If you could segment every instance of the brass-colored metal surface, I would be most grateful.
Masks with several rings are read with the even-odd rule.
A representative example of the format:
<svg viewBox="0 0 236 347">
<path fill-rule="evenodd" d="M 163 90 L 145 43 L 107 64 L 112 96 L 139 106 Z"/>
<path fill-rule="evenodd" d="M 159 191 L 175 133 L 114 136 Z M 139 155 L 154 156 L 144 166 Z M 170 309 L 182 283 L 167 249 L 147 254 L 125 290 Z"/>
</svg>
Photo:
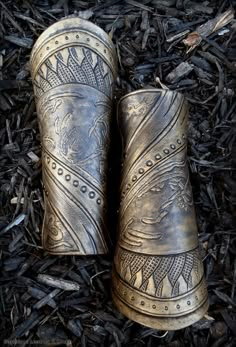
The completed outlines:
<svg viewBox="0 0 236 347">
<path fill-rule="evenodd" d="M 114 79 L 116 75 L 115 49 L 108 35 L 100 28 L 90 22 L 77 17 L 72 17 L 61 20 L 47 29 L 36 42 L 31 55 L 31 70 L 41 137 L 43 181 L 45 189 L 45 211 L 42 234 L 43 247 L 49 252 L 55 254 L 99 254 L 106 253 L 108 249 L 107 241 L 108 235 L 106 228 L 106 192 L 107 170 L 107 157 L 109 145 L 111 112 Z"/>
<path fill-rule="evenodd" d="M 155 89 L 145 89 L 128 94 L 122 98 L 118 107 L 118 118 L 122 136 L 124 157 L 121 187 L 121 201 L 119 215 L 119 235 L 115 255 L 112 282 L 113 301 L 120 311 L 129 318 L 144 325 L 158 329 L 167 330 L 177 330 L 192 324 L 201 318 L 205 313 L 208 307 L 208 298 L 202 263 L 199 253 L 197 229 L 187 163 L 186 152 L 187 141 L 186 136 L 188 116 L 188 108 L 183 96 L 177 92 Z"/>
</svg>

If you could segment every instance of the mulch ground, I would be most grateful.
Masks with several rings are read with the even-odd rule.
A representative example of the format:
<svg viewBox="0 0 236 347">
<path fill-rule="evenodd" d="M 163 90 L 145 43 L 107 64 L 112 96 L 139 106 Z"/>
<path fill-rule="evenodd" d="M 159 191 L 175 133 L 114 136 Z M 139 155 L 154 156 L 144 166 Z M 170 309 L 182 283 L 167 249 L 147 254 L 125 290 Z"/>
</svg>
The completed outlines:
<svg viewBox="0 0 236 347">
<path fill-rule="evenodd" d="M 222 14 L 229 10 L 229 17 L 236 1 L 134 0 L 89 1 L 71 0 L 8 0 L 1 0 L 0 5 L 0 212 L 0 338 L 6 344 L 17 338 L 19 346 L 36 345 L 36 340 L 41 340 L 40 346 L 49 346 L 52 339 L 58 340 L 57 346 L 148 346 L 166 346 L 171 347 L 194 346 L 228 347 L 236 345 L 236 239 L 235 216 L 236 195 L 234 170 L 236 161 L 234 143 L 235 139 L 236 81 L 236 20 L 227 17 L 222 19 Z M 126 319 L 112 307 L 110 290 L 112 255 L 95 257 L 61 256 L 49 256 L 41 247 L 40 236 L 43 214 L 43 204 L 39 132 L 29 68 L 29 55 L 36 39 L 50 24 L 76 11 L 81 16 L 97 24 L 110 34 L 116 46 L 119 65 L 119 75 L 116 87 L 116 101 L 127 92 L 145 87 L 165 87 L 182 92 L 189 101 L 190 117 L 188 140 L 188 156 L 198 223 L 200 244 L 209 291 L 210 307 L 208 313 L 202 320 L 190 327 L 176 332 L 164 332 L 146 328 Z M 114 114 L 114 135 L 110 165 L 110 231 L 115 244 L 118 201 L 116 187 L 119 181 L 120 156 L 118 131 Z M 69 281 L 75 290 L 63 290 L 63 281 Z M 204 31 L 198 37 L 199 26 L 206 23 Z M 62 281 L 52 284 L 49 275 Z"/>
</svg>

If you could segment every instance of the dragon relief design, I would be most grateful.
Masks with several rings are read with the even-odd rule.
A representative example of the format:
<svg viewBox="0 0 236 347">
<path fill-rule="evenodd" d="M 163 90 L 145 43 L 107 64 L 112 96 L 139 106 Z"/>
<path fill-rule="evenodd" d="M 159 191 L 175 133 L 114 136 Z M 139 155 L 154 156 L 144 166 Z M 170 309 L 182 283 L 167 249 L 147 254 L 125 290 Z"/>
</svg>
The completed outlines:
<svg viewBox="0 0 236 347">
<path fill-rule="evenodd" d="M 198 248 L 189 252 L 171 256 L 154 256 L 130 252 L 119 247 L 115 256 L 115 264 L 116 270 L 120 275 L 123 280 L 131 286 L 145 293 L 159 298 L 174 297 L 185 293 L 193 289 L 196 284 L 200 281 L 203 275 L 203 267 Z"/>
<path fill-rule="evenodd" d="M 63 115 L 59 114 L 61 113 L 60 108 L 62 107 L 63 113 L 63 97 L 58 97 L 51 99 L 46 97 L 40 106 L 40 124 L 41 134 L 43 134 L 42 141 L 45 148 L 50 152 L 52 152 L 58 149 L 60 156 L 65 159 L 68 163 L 84 168 L 96 159 L 98 173 L 102 182 L 105 182 L 105 176 L 104 169 L 106 161 L 106 155 L 109 143 L 109 128 L 108 121 L 111 110 L 111 105 L 105 101 L 96 101 L 93 108 L 96 109 L 96 114 L 92 119 L 92 124 L 88 124 L 88 128 L 83 124 L 79 124 L 77 120 L 77 112 L 67 112 Z M 84 148 L 81 143 L 81 128 L 83 128 L 84 136 L 84 141 L 88 144 Z M 78 94 L 76 97 L 84 101 L 86 105 L 90 105 L 84 96 Z M 87 110 L 88 106 L 83 109 Z"/>
<path fill-rule="evenodd" d="M 87 143 L 87 148 L 81 148 L 81 141 L 80 137 L 81 131 L 81 125 L 76 121 L 77 115 L 72 112 L 68 112 L 63 116 L 54 116 L 63 105 L 63 98 L 59 97 L 51 99 L 46 96 L 39 107 L 40 133 L 43 134 L 42 139 L 43 144 L 47 150 L 54 151 L 57 147 L 61 156 L 66 159 L 69 163 L 84 167 L 90 162 L 91 164 L 95 158 L 97 161 L 97 171 L 101 181 L 104 183 L 105 179 L 104 169 L 105 165 L 107 148 L 109 144 L 109 128 L 108 121 L 111 110 L 111 105 L 106 101 L 101 101 L 95 102 L 94 108 L 98 114 L 97 118 L 92 119 L 93 123 L 87 134 L 83 134 Z M 95 87 L 110 98 L 112 93 L 112 85 L 113 77 L 110 69 L 100 57 L 88 49 L 82 48 L 83 58 L 81 62 L 78 53 L 78 47 L 70 47 L 62 50 L 55 54 L 53 59 L 49 57 L 42 65 L 35 78 L 36 95 L 41 96 L 47 91 L 56 86 L 74 82 L 84 84 Z M 90 154 L 88 148 L 93 144 L 93 150 Z M 83 99 L 84 97 L 77 93 L 76 97 Z M 52 129 L 54 129 L 57 136 L 53 136 Z M 90 112 L 87 109 L 86 113 Z"/>
<path fill-rule="evenodd" d="M 37 98 L 44 97 L 40 103 L 39 112 L 39 123 L 43 146 L 49 151 L 59 156 L 67 161 L 68 165 L 74 165 L 84 170 L 103 185 L 105 184 L 106 176 L 106 163 L 107 149 L 109 145 L 109 126 L 108 122 L 111 112 L 110 100 L 113 92 L 113 73 L 111 69 L 103 59 L 98 54 L 87 48 L 79 46 L 75 46 L 67 48 L 62 48 L 47 58 L 40 66 L 34 79 L 34 83 L 35 93 Z M 71 110 L 68 106 L 71 101 L 64 101 L 64 96 L 59 94 L 55 97 L 44 95 L 44 93 L 54 88 L 68 83 L 71 84 L 83 84 L 94 88 L 105 95 L 101 99 L 93 102 L 91 98 L 76 91 L 76 98 L 80 98 L 79 107 L 79 111 L 82 113 L 90 114 L 92 109 L 91 124 L 86 123 L 86 116 L 83 123 L 78 122 L 78 110 Z M 82 136 L 83 142 L 80 141 Z"/>
<path fill-rule="evenodd" d="M 140 102 L 131 103 L 127 105 L 124 105 L 121 110 L 122 114 L 126 121 L 130 118 L 137 117 L 141 117 L 146 114 L 148 113 L 149 107 L 150 109 L 157 100 L 156 94 L 152 96 L 146 96 L 142 98 L 141 98 Z"/>
<path fill-rule="evenodd" d="M 91 161 L 96 158 L 99 158 L 102 162 L 104 159 L 104 155 L 105 151 L 108 146 L 109 134 L 109 126 L 107 120 L 111 111 L 110 105 L 106 103 L 101 101 L 102 102 L 96 102 L 95 105 L 98 115 L 95 119 L 92 120 L 93 124 L 86 134 L 89 141 L 95 140 L 96 144 L 96 150 L 92 153 L 85 157 L 81 147 L 81 140 L 78 135 L 80 134 L 81 125 L 72 125 L 76 122 L 73 122 L 74 115 L 70 112 L 65 114 L 61 120 L 58 116 L 55 121 L 55 126 L 56 132 L 59 136 L 60 142 L 59 146 L 61 155 L 72 164 L 77 164 L 81 166 L 89 161 Z M 102 111 L 100 113 L 99 108 L 102 107 Z"/>
<path fill-rule="evenodd" d="M 161 240 L 164 236 L 162 227 L 157 228 L 156 224 L 161 224 L 162 222 L 171 212 L 172 207 L 176 208 L 177 207 L 181 209 L 186 213 L 193 207 L 193 201 L 191 192 L 191 188 L 189 180 L 189 176 L 185 177 L 173 173 L 171 177 L 165 176 L 156 178 L 154 184 L 149 184 L 139 195 L 138 193 L 130 209 L 135 213 L 124 226 L 121 235 L 121 240 L 125 241 L 125 242 L 138 247 L 142 246 L 144 240 Z"/>
<path fill-rule="evenodd" d="M 193 206 L 193 201 L 192 197 L 190 184 L 188 175 L 187 179 L 181 176 L 176 176 L 169 179 L 160 180 L 160 182 L 153 187 L 148 191 L 156 193 L 161 193 L 165 188 L 171 191 L 169 195 L 165 201 L 161 205 L 159 209 L 155 218 L 143 217 L 142 222 L 146 224 L 153 224 L 160 223 L 164 217 L 165 217 L 169 214 L 169 210 L 172 205 L 176 203 L 178 207 L 182 209 L 186 212 Z M 137 197 L 140 198 L 149 193 L 145 192 Z"/>
<path fill-rule="evenodd" d="M 45 148 L 51 151 L 55 150 L 56 146 L 56 142 L 54 138 L 50 135 L 49 134 L 47 130 L 48 129 L 47 124 L 50 119 L 51 119 L 51 115 L 55 113 L 59 108 L 62 104 L 62 98 L 49 99 L 48 97 L 45 97 L 42 102 L 39 108 L 38 113 L 40 115 L 39 119 L 39 123 L 40 133 L 42 137 L 42 141 Z"/>
<path fill-rule="evenodd" d="M 58 143 L 60 155 L 69 163 L 85 169 L 94 164 L 94 160 L 96 160 L 96 166 L 102 182 L 105 181 L 104 165 L 106 160 L 106 155 L 109 142 L 109 128 L 108 121 L 111 110 L 110 105 L 102 101 L 95 104 L 97 116 L 92 120 L 92 124 L 87 126 L 79 124 L 75 120 L 75 115 L 70 112 L 66 113 L 63 117 L 57 117 L 55 121 L 55 130 L 60 142 Z M 85 146 L 82 145 L 81 140 L 82 132 L 83 132 Z M 80 130 L 82 126 L 84 130 Z"/>
</svg>

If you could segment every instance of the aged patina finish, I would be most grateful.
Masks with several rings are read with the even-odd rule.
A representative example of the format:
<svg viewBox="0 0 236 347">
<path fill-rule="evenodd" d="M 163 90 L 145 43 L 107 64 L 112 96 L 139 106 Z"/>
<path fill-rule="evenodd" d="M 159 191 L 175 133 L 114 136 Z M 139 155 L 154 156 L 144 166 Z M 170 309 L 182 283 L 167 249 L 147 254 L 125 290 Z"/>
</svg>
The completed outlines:
<svg viewBox="0 0 236 347">
<path fill-rule="evenodd" d="M 147 326 L 164 330 L 177 330 L 192 324 L 201 318 L 205 313 L 208 307 L 208 298 L 202 263 L 199 253 L 197 229 L 191 188 L 189 177 L 186 154 L 187 141 L 186 136 L 188 116 L 188 108 L 183 96 L 177 92 L 155 89 L 144 89 L 129 94 L 122 98 L 118 107 L 118 116 L 123 142 L 124 159 L 121 186 L 121 201 L 119 215 L 119 235 L 116 250 L 113 271 L 113 299 L 115 304 L 122 313 L 131 319 Z"/>
<path fill-rule="evenodd" d="M 106 200 L 107 158 L 110 136 L 110 125 L 113 90 L 113 85 L 116 73 L 115 49 L 108 35 L 100 28 L 90 22 L 77 17 L 63 19 L 50 27 L 38 38 L 31 55 L 31 70 L 41 136 L 43 181 L 45 190 L 45 211 L 42 235 L 43 248 L 53 254 L 99 254 L 106 253 L 108 249 L 106 223 Z"/>
</svg>

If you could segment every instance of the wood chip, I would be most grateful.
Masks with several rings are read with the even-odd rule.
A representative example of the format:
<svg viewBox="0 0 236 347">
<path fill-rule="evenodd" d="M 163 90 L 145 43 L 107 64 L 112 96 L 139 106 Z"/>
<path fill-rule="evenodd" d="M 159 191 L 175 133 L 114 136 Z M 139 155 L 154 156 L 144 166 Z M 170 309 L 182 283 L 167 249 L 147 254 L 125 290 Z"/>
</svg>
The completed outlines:
<svg viewBox="0 0 236 347">
<path fill-rule="evenodd" d="M 225 26 L 231 22 L 234 18 L 234 12 L 231 8 L 223 13 L 218 15 L 216 18 L 210 20 L 204 24 L 200 26 L 194 31 L 189 34 L 186 39 L 183 40 L 183 42 L 188 48 L 188 53 L 198 46 L 201 42 L 202 41 L 202 37 L 206 37 Z"/>
<path fill-rule="evenodd" d="M 166 76 L 166 81 L 173 84 L 178 82 L 189 74 L 193 69 L 193 65 L 190 64 L 186 62 L 183 62 L 180 64 Z"/>
<path fill-rule="evenodd" d="M 79 285 L 75 282 L 58 278 L 52 276 L 41 274 L 40 273 L 37 277 L 38 281 L 49 286 L 62 289 L 66 291 L 74 291 L 80 290 L 80 285 Z"/>
<path fill-rule="evenodd" d="M 18 37 L 11 35 L 5 35 L 4 38 L 5 40 L 10 42 L 20 47 L 24 48 L 28 48 L 28 49 L 32 48 L 33 44 L 33 40 L 29 38 Z"/>
</svg>

